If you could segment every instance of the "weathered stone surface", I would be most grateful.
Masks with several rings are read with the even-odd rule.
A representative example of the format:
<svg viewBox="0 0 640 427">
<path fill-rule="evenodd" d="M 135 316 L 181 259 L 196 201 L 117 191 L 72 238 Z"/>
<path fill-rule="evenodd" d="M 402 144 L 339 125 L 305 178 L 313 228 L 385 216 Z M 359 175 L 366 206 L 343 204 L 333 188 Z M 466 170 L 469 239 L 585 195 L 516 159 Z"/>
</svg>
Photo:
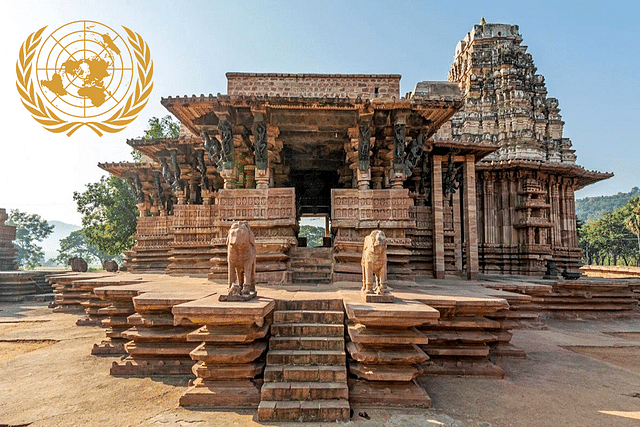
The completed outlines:
<svg viewBox="0 0 640 427">
<path fill-rule="evenodd" d="M 191 332 L 187 335 L 187 341 L 200 342 L 229 343 L 249 343 L 258 339 L 264 338 L 269 331 L 270 323 L 266 323 L 260 327 L 254 324 L 248 327 L 244 326 L 203 326 L 195 331 Z"/>
<path fill-rule="evenodd" d="M 428 344 L 429 340 L 428 337 L 414 328 L 408 329 L 400 329 L 396 330 L 368 328 L 360 324 L 350 324 L 348 327 L 348 333 L 352 342 L 359 344 L 365 344 L 372 347 L 403 345 L 410 345 L 414 344 L 421 345 Z"/>
<path fill-rule="evenodd" d="M 384 365 L 389 364 L 407 365 L 423 363 L 429 358 L 417 345 L 405 346 L 398 346 L 378 348 L 366 347 L 360 344 L 349 342 L 346 346 L 349 353 L 354 360 L 367 364 L 376 365 L 380 364 Z"/>
<path fill-rule="evenodd" d="M 207 381 L 197 378 L 193 383 L 181 397 L 179 402 L 181 406 L 193 407 L 191 406 L 219 408 L 256 408 L 260 401 L 260 393 L 258 385 L 253 381 L 248 380 L 242 381 Z"/>
<path fill-rule="evenodd" d="M 373 406 L 402 406 L 431 407 L 431 399 L 424 389 L 418 385 L 415 381 L 405 382 L 373 382 L 362 380 L 349 380 L 349 390 L 350 400 L 352 404 L 362 407 Z"/>
<path fill-rule="evenodd" d="M 417 377 L 422 373 L 422 369 L 417 368 L 416 365 L 386 365 L 382 364 L 368 365 L 364 363 L 356 362 L 349 362 L 349 372 L 361 379 L 372 381 L 391 381 L 402 382 L 411 381 Z"/>
<path fill-rule="evenodd" d="M 202 361 L 198 362 L 193 365 L 192 371 L 197 378 L 208 381 L 234 381 L 240 379 L 252 379 L 258 376 L 263 372 L 265 364 L 263 359 L 262 361 L 257 361 L 244 363 L 230 364 L 208 364 Z"/>
<path fill-rule="evenodd" d="M 250 344 L 229 346 L 221 346 L 206 342 L 201 344 L 191 351 L 190 355 L 193 360 L 201 361 L 207 364 L 235 364 L 248 363 L 253 361 L 262 355 L 267 350 L 267 342 L 255 341 Z"/>
<path fill-rule="evenodd" d="M 391 304 L 379 304 L 355 302 L 349 299 L 345 298 L 344 306 L 349 320 L 355 323 L 360 323 L 366 326 L 404 329 L 417 326 L 436 323 L 439 316 L 439 312 L 432 308 L 416 301 L 412 301 L 398 300 Z"/>
<path fill-rule="evenodd" d="M 214 296 L 212 296 L 174 306 L 172 310 L 176 324 L 225 325 L 237 326 L 242 325 L 250 326 L 254 324 L 260 326 L 264 325 L 265 317 L 274 310 L 275 306 L 274 300 L 260 297 L 244 302 L 221 302 Z"/>
</svg>

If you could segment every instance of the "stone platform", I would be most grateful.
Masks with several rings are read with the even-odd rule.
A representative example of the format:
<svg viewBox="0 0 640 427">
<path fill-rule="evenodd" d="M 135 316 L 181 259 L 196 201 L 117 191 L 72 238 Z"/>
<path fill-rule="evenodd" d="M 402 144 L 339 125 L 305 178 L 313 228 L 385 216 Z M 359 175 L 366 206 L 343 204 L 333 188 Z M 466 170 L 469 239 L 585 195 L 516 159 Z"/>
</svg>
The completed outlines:
<svg viewBox="0 0 640 427">
<path fill-rule="evenodd" d="M 37 292 L 36 283 L 31 279 L 39 273 L 36 271 L 0 271 L 0 302 L 18 302 L 23 300 L 28 295 L 32 295 Z"/>
<path fill-rule="evenodd" d="M 526 308 L 536 303 L 535 294 L 554 295 L 559 285 L 521 281 L 514 282 L 419 279 L 417 283 L 390 282 L 390 290 L 395 298 L 393 303 L 367 303 L 359 291 L 360 283 L 343 282 L 320 286 L 298 285 L 257 288 L 259 297 L 245 302 L 220 302 L 218 296 L 226 293 L 226 285 L 198 278 L 126 273 L 107 276 L 72 274 L 52 278 L 61 302 L 101 300 L 105 306 L 97 309 L 107 330 L 107 339 L 94 347 L 94 354 L 119 353 L 126 355 L 112 365 L 111 375 L 127 376 L 182 375 L 194 378 L 180 401 L 181 405 L 191 407 L 259 408 L 259 418 L 266 421 L 346 419 L 350 403 L 360 406 L 429 406 L 431 401 L 427 391 L 416 381 L 422 376 L 446 375 L 504 377 L 499 357 L 524 357 L 525 353 L 511 344 L 512 330 L 522 327 L 544 328 L 540 313 Z M 591 283 L 592 290 L 610 291 L 619 298 L 630 298 L 614 284 Z M 578 280 L 570 286 L 584 286 Z M 83 290 L 82 300 L 75 294 Z"/>
</svg>

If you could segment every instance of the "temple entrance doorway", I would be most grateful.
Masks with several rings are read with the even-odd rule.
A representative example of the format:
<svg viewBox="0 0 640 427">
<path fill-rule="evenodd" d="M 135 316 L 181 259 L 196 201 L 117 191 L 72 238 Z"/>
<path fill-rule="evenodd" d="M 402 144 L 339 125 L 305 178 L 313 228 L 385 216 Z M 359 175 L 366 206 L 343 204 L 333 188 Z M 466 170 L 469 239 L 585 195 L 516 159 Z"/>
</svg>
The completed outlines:
<svg viewBox="0 0 640 427">
<path fill-rule="evenodd" d="M 314 170 L 291 170 L 289 174 L 290 185 L 295 187 L 297 216 L 300 229 L 304 231 L 308 240 L 299 239 L 299 246 L 318 247 L 331 247 L 330 228 L 331 196 L 331 188 L 338 188 L 338 171 Z M 314 236 L 321 232 L 322 236 Z M 322 232 L 316 228 L 323 228 Z M 303 230 L 303 226 L 308 226 Z M 316 227 L 311 229 L 307 227 Z"/>
</svg>

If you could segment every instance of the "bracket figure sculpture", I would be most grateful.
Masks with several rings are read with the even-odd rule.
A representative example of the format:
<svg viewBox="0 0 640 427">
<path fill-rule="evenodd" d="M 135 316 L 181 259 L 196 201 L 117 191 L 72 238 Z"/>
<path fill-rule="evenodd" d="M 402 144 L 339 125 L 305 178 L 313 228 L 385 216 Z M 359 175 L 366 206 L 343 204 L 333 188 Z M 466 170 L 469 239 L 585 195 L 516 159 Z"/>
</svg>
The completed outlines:
<svg viewBox="0 0 640 427">
<path fill-rule="evenodd" d="M 233 223 L 230 228 L 227 239 L 228 285 L 228 296 L 220 296 L 220 301 L 246 301 L 253 298 L 257 295 L 255 287 L 256 250 L 255 245 L 255 236 L 248 222 L 243 221 Z"/>
<path fill-rule="evenodd" d="M 373 230 L 369 235 L 365 237 L 361 263 L 362 269 L 362 277 L 363 283 L 361 292 L 366 295 L 387 295 L 387 256 L 386 252 L 387 248 L 386 237 L 382 230 Z"/>
</svg>

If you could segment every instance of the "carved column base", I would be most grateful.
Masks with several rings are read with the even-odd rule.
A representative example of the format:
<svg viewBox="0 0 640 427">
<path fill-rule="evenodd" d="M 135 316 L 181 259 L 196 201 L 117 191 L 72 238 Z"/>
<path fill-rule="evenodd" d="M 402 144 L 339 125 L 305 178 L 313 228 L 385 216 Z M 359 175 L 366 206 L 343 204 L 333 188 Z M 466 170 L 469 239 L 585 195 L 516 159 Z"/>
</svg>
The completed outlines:
<svg viewBox="0 0 640 427">
<path fill-rule="evenodd" d="M 393 189 L 402 189 L 405 178 L 405 176 L 404 172 L 398 172 L 394 170 L 392 170 L 391 175 L 392 173 L 391 180 L 391 185 Z"/>
<path fill-rule="evenodd" d="M 256 189 L 268 189 L 269 187 L 270 175 L 270 170 L 268 169 L 263 170 L 257 169 L 255 171 L 255 175 Z"/>
<path fill-rule="evenodd" d="M 226 189 L 232 189 L 234 188 L 233 175 L 233 169 L 230 169 L 224 168 L 220 174 L 224 180 L 224 184 L 223 188 Z"/>
<path fill-rule="evenodd" d="M 371 170 L 369 169 L 365 171 L 359 170 L 358 168 L 357 173 L 358 189 L 361 190 L 369 190 L 370 188 L 371 174 Z"/>
</svg>

